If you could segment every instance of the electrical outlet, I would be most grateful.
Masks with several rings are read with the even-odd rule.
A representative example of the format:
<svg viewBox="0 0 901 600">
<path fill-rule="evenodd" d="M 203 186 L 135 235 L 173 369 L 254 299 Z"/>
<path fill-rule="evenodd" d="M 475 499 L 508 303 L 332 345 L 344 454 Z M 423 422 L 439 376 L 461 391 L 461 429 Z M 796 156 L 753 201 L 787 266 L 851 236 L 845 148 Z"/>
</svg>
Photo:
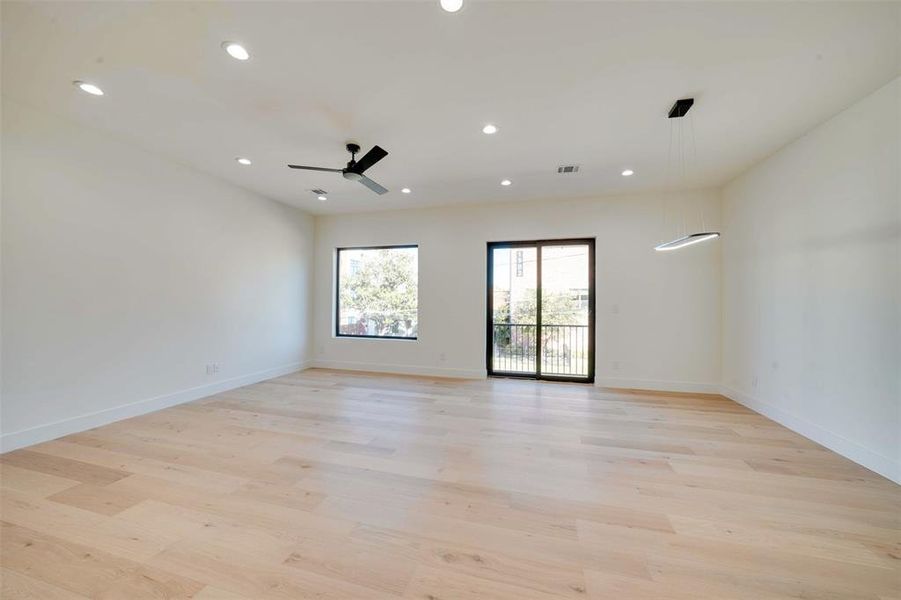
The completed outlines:
<svg viewBox="0 0 901 600">
<path fill-rule="evenodd" d="M 751 383 L 753 389 L 756 390 L 758 386 L 758 378 L 755 374 L 752 378 Z"/>
<path fill-rule="evenodd" d="M 620 362 L 618 361 L 613 361 L 612 366 L 613 370 L 615 371 L 619 371 L 620 367 Z"/>
<path fill-rule="evenodd" d="M 216 363 L 211 363 L 206 365 L 206 374 L 208 375 L 212 375 L 218 373 L 220 369 L 219 365 Z"/>
</svg>

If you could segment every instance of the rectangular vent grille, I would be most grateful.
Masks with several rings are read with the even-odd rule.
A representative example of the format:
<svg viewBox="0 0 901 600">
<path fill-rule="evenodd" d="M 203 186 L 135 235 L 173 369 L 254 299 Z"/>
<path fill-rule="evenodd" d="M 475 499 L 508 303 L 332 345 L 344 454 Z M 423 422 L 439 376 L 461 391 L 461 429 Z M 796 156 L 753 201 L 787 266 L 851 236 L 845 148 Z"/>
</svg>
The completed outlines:
<svg viewBox="0 0 901 600">
<path fill-rule="evenodd" d="M 557 171 L 558 174 L 574 174 L 579 172 L 581 166 L 575 165 L 561 165 L 563 166 L 558 166 Z"/>
<path fill-rule="evenodd" d="M 312 189 L 311 192 L 316 195 L 327 195 L 327 193 L 325 190 L 319 189 Z"/>
</svg>

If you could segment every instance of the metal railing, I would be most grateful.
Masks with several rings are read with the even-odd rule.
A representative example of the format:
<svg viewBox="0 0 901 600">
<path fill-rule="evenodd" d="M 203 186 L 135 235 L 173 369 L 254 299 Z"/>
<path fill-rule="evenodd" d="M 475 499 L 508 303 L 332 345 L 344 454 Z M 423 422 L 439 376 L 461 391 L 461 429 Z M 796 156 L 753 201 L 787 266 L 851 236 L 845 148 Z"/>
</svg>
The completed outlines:
<svg viewBox="0 0 901 600">
<path fill-rule="evenodd" d="M 542 374 L 574 377 L 588 376 L 589 344 L 587 325 L 570 325 L 542 324 L 540 338 L 541 355 L 540 368 Z M 534 324 L 494 323 L 492 370 L 496 372 L 535 374 L 538 367 L 537 360 L 539 340 L 538 326 Z"/>
</svg>

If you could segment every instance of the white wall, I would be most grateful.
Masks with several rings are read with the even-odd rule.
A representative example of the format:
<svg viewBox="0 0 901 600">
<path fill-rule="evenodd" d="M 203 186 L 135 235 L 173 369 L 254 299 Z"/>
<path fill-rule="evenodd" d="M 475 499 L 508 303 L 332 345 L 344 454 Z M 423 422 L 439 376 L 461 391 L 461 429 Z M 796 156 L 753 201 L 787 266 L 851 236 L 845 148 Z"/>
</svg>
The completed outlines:
<svg viewBox="0 0 901 600">
<path fill-rule="evenodd" d="M 724 190 L 724 287 L 723 372 L 726 394 L 850 458 L 897 481 L 901 481 L 901 348 L 901 192 L 899 188 L 901 124 L 901 84 L 898 79 L 831 119 L 730 183 Z"/>
<path fill-rule="evenodd" d="M 2 345 L 3 373 L 0 417 L 3 449 L 13 448 L 297 369 L 310 355 L 309 331 L 313 225 L 310 216 L 150 154 L 96 132 L 4 99 L 2 119 Z M 219 363 L 220 373 L 207 376 L 206 364 Z"/>
<path fill-rule="evenodd" d="M 677 214 L 697 220 L 700 208 L 709 226 L 719 225 L 719 198 L 717 192 L 698 192 L 671 196 L 655 195 L 611 197 L 592 200 L 496 204 L 316 217 L 316 254 L 314 318 L 316 364 L 331 367 L 471 377 L 485 377 L 486 242 L 581 237 L 596 237 L 596 305 L 597 311 L 596 376 L 599 384 L 632 387 L 717 391 L 720 378 L 720 249 L 716 241 L 674 252 L 657 253 L 652 246 L 672 238 L 676 232 L 664 229 L 664 207 L 667 197 L 670 225 Z M 420 284 L 418 341 L 351 339 L 333 337 L 334 257 L 335 247 L 419 243 Z"/>
</svg>

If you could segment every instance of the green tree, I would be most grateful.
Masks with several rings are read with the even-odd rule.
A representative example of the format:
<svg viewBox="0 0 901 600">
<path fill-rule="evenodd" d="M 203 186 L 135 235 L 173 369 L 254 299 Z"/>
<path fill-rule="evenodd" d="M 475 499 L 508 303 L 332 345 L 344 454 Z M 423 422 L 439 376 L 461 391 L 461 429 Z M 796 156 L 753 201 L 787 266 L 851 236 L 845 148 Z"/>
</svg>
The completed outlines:
<svg viewBox="0 0 901 600">
<path fill-rule="evenodd" d="M 580 306 L 577 292 L 569 291 L 551 293 L 545 292 L 542 298 L 542 321 L 547 324 L 567 325 L 586 324 L 585 318 L 588 312 Z M 537 314 L 537 295 L 535 289 L 527 289 L 519 300 L 510 307 L 510 292 L 506 290 L 495 294 L 495 322 L 506 322 L 524 324 L 536 323 Z"/>
<path fill-rule="evenodd" d="M 416 335 L 417 289 L 415 254 L 382 248 L 366 257 L 355 271 L 341 277 L 340 301 L 343 314 L 356 314 L 358 322 L 352 325 L 341 324 L 343 333 L 368 333 L 367 324 L 374 323 L 377 335 Z"/>
<path fill-rule="evenodd" d="M 511 347 L 534 348 L 535 328 L 526 327 L 537 322 L 537 291 L 533 288 L 524 290 L 523 296 L 511 305 L 509 290 L 495 291 L 494 302 L 494 323 L 498 325 L 505 323 L 517 324 L 525 327 L 514 328 L 501 326 L 494 328 L 494 341 L 498 347 L 507 350 Z M 544 292 L 542 299 L 542 321 L 545 326 L 556 325 L 587 325 L 587 310 L 580 307 L 579 296 L 580 289 L 558 292 Z M 546 349 L 550 346 L 563 348 L 565 344 L 563 337 L 564 330 L 545 328 L 542 344 Z"/>
</svg>

